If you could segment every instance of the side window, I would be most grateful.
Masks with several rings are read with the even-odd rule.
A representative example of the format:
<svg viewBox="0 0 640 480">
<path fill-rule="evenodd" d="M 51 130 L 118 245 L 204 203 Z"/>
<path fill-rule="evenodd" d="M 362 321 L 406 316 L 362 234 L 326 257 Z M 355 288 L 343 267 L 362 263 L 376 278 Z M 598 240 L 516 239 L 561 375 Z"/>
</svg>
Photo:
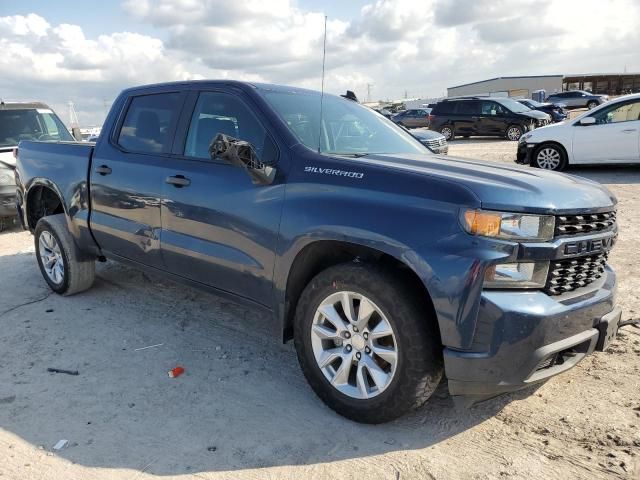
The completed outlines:
<svg viewBox="0 0 640 480">
<path fill-rule="evenodd" d="M 255 149 L 258 159 L 271 162 L 273 159 L 263 159 L 263 153 L 266 149 L 271 155 L 273 151 L 272 143 L 265 130 L 251 111 L 240 99 L 230 94 L 215 92 L 202 92 L 198 98 L 190 124 L 185 147 L 185 156 L 206 159 L 210 159 L 209 148 L 212 142 L 218 134 L 224 134 L 242 140 L 250 142 Z"/>
<path fill-rule="evenodd" d="M 459 103 L 457 113 L 463 115 L 475 115 L 479 114 L 479 102 L 475 101 L 464 101 Z"/>
<path fill-rule="evenodd" d="M 482 115 L 499 115 L 503 114 L 503 110 L 500 105 L 495 102 L 491 101 L 482 101 Z"/>
<path fill-rule="evenodd" d="M 172 136 L 170 134 L 171 128 L 175 122 L 181 105 L 179 92 L 155 94 L 134 97 L 131 101 L 119 134 L 117 143 L 128 151 L 140 153 L 169 153 L 171 149 Z"/>
<path fill-rule="evenodd" d="M 594 115 L 593 115 L 596 119 L 596 124 L 603 124 L 616 123 L 640 120 L 640 101 L 629 103 L 617 106 L 613 106 L 607 109 L 601 111 Z"/>
</svg>

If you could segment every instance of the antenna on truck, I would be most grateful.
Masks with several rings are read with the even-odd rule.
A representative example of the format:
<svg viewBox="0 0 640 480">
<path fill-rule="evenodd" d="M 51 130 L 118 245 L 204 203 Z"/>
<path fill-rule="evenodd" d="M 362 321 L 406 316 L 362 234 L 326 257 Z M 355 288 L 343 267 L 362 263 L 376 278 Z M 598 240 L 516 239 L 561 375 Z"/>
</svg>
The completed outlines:
<svg viewBox="0 0 640 480">
<path fill-rule="evenodd" d="M 323 119 L 323 107 L 324 85 L 325 69 L 326 47 L 326 35 L 327 17 L 325 14 L 324 21 L 324 31 L 323 48 L 322 71 L 321 91 L 320 106 L 320 121 L 319 126 L 318 149 L 318 153 L 321 153 L 321 142 Z"/>
</svg>

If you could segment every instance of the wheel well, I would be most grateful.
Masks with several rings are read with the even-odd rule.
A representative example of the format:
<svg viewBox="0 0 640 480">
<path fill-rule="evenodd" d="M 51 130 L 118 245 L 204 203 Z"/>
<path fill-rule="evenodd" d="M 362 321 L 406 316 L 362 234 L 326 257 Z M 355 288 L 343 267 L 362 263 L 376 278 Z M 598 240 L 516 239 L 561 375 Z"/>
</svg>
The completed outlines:
<svg viewBox="0 0 640 480">
<path fill-rule="evenodd" d="M 290 340 L 293 336 L 294 317 L 299 297 L 312 278 L 327 268 L 343 263 L 352 262 L 374 263 L 381 268 L 393 271 L 397 278 L 416 299 L 426 311 L 432 314 L 431 318 L 437 319 L 434 307 L 428 292 L 420 278 L 405 264 L 388 254 L 365 246 L 350 243 L 335 241 L 319 241 L 306 246 L 296 257 L 291 267 L 287 282 L 285 298 L 285 307 L 283 327 L 283 337 L 284 341 Z"/>
<path fill-rule="evenodd" d="M 39 219 L 45 216 L 61 213 L 64 213 L 63 204 L 56 192 L 49 188 L 44 186 L 36 186 L 29 190 L 27 201 L 27 224 L 32 231 L 36 226 Z"/>
</svg>

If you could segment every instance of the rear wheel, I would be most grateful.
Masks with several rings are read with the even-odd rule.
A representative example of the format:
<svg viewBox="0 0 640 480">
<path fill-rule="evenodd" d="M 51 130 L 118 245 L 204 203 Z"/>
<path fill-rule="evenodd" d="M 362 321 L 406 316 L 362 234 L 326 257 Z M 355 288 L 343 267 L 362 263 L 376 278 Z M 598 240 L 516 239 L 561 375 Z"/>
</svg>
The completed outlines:
<svg viewBox="0 0 640 480">
<path fill-rule="evenodd" d="M 454 136 L 454 130 L 452 126 L 445 126 L 440 129 L 440 133 L 444 136 L 447 141 L 453 140 Z"/>
<path fill-rule="evenodd" d="M 329 268 L 315 277 L 304 290 L 297 307 L 294 334 L 299 363 L 309 383 L 319 397 L 336 412 L 355 421 L 367 423 L 381 423 L 398 417 L 425 402 L 435 390 L 443 374 L 440 342 L 434 319 L 430 317 L 396 277 L 369 265 L 350 263 Z"/>
<path fill-rule="evenodd" d="M 41 218 L 38 222 L 35 231 L 35 245 L 37 260 L 42 274 L 46 282 L 54 292 L 64 295 L 72 295 L 90 288 L 95 278 L 95 259 L 85 256 L 77 247 L 68 229 L 64 213 Z"/>
<path fill-rule="evenodd" d="M 522 127 L 518 125 L 511 125 L 507 128 L 506 133 L 506 138 L 509 140 L 514 141 L 518 141 L 524 132 Z"/>
<path fill-rule="evenodd" d="M 561 171 L 565 169 L 567 165 L 566 155 L 563 149 L 557 145 L 553 144 L 544 144 L 538 147 L 534 153 L 533 162 L 536 167 L 549 170 L 557 171 Z"/>
<path fill-rule="evenodd" d="M 587 108 L 590 110 L 598 106 L 598 102 L 594 101 L 589 101 L 587 104 Z"/>
</svg>

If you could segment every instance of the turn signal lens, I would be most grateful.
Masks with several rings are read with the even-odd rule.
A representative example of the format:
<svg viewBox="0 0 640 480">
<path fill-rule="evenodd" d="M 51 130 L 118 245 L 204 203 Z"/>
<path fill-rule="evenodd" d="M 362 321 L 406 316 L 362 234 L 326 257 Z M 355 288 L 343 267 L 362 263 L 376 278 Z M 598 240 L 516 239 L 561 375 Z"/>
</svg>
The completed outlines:
<svg viewBox="0 0 640 480">
<path fill-rule="evenodd" d="M 500 226 L 502 218 L 500 214 L 489 212 L 485 212 L 477 210 L 468 210 L 464 212 L 464 218 L 466 226 L 466 230 L 473 235 L 479 235 L 493 237 L 499 236 L 500 231 Z"/>
<path fill-rule="evenodd" d="M 511 240 L 534 241 L 547 241 L 554 238 L 555 217 L 548 215 L 536 215 L 478 210 L 466 210 L 461 214 L 461 222 L 464 229 L 470 234 Z"/>
</svg>

